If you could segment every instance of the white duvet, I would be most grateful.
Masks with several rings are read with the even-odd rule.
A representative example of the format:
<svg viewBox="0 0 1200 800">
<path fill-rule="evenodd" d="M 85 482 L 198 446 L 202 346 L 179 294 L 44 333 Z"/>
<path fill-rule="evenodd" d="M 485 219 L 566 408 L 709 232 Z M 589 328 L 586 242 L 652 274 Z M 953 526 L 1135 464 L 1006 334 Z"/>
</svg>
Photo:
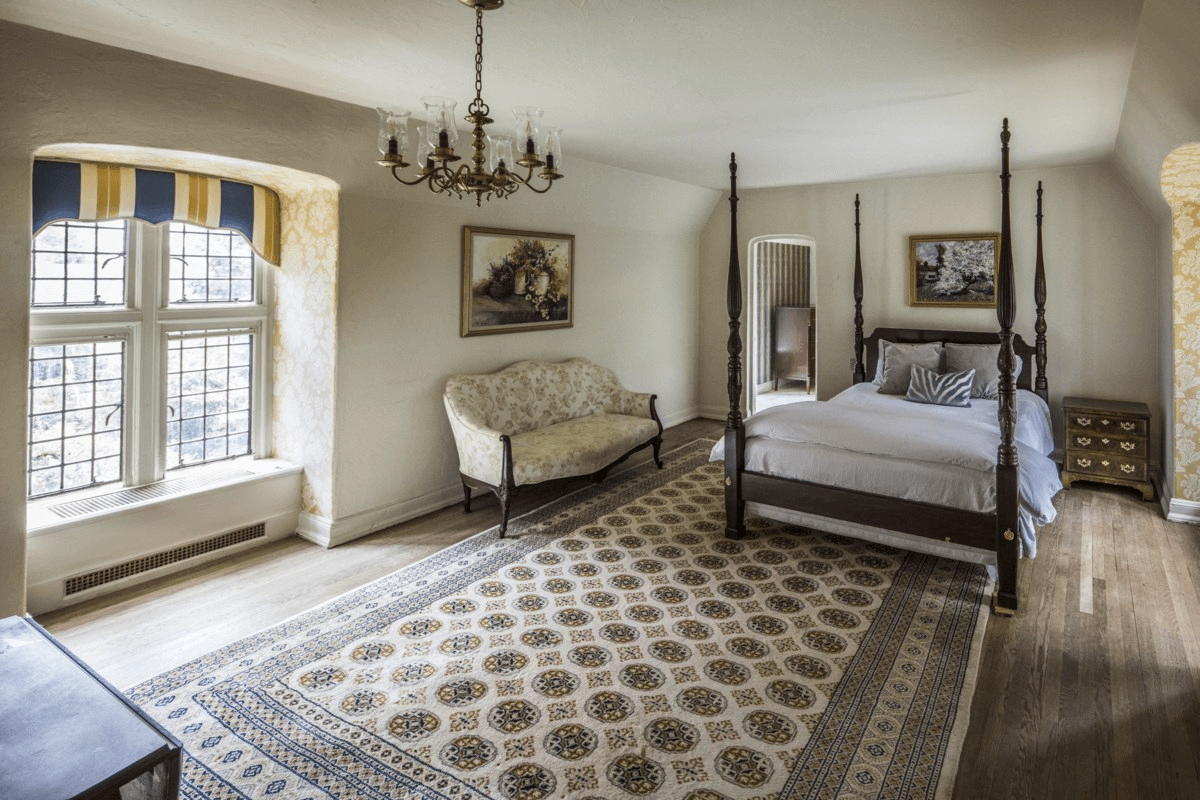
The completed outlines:
<svg viewBox="0 0 1200 800">
<path fill-rule="evenodd" d="M 995 510 L 995 460 L 999 442 L 998 401 L 972 399 L 969 409 L 907 402 L 901 395 L 879 395 L 876 384 L 864 383 L 853 386 L 826 402 L 800 402 L 764 410 L 746 420 L 745 468 L 750 471 L 985 513 Z M 1019 524 L 1022 555 L 1032 558 L 1036 553 L 1036 528 L 1053 521 L 1056 512 L 1051 500 L 1062 488 L 1056 464 L 1048 457 L 1054 447 L 1049 408 L 1039 396 L 1019 389 L 1017 434 L 1020 490 Z M 710 459 L 723 460 L 723 442 L 716 443 Z"/>
</svg>

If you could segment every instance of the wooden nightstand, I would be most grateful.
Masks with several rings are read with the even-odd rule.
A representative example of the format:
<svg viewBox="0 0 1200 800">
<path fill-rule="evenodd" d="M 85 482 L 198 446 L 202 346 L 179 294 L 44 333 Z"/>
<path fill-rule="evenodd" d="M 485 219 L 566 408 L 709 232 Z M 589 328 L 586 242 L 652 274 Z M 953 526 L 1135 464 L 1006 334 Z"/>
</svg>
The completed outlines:
<svg viewBox="0 0 1200 800">
<path fill-rule="evenodd" d="M 1062 481 L 1067 489 L 1076 480 L 1095 481 L 1139 489 L 1146 501 L 1154 500 L 1155 490 L 1149 479 L 1148 456 L 1150 412 L 1147 404 L 1075 397 L 1064 397 L 1062 403 L 1065 425 L 1065 454 Z"/>
</svg>

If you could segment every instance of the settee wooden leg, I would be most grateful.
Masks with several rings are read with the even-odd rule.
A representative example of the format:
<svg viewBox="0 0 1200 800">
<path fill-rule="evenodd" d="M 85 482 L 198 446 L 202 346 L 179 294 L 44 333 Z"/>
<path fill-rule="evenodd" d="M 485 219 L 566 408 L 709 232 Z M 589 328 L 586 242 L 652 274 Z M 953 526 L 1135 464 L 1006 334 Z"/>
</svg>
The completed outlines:
<svg viewBox="0 0 1200 800">
<path fill-rule="evenodd" d="M 658 469 L 663 469 L 663 463 L 660 457 L 660 450 L 662 443 L 662 438 L 661 437 L 656 437 L 652 440 L 653 446 L 653 459 Z"/>
<path fill-rule="evenodd" d="M 470 513 L 471 509 L 471 488 L 464 480 L 462 484 L 464 496 L 463 505 L 464 513 Z"/>
<path fill-rule="evenodd" d="M 510 497 L 508 493 L 504 493 L 499 495 L 500 504 L 502 513 L 502 520 L 500 525 L 499 538 L 505 538 L 509 519 L 510 505 Z"/>
</svg>

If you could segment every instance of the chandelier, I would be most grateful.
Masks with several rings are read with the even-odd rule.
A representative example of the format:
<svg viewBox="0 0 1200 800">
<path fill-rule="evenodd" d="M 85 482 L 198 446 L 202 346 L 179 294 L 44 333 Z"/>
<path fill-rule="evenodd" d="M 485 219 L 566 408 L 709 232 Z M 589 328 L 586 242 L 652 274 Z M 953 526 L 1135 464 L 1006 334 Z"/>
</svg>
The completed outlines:
<svg viewBox="0 0 1200 800">
<path fill-rule="evenodd" d="M 426 109 L 425 124 L 417 126 L 416 163 L 419 170 L 411 180 L 403 177 L 399 171 L 410 166 L 406 160 L 409 150 L 407 123 L 410 112 L 379 109 L 378 145 L 382 157 L 376 162 L 389 169 L 397 182 L 410 186 L 426 183 L 431 191 L 461 197 L 473 193 L 479 206 L 484 198 L 506 198 L 524 186 L 539 194 L 546 193 L 561 175 L 561 128 L 539 127 L 543 109 L 522 105 L 513 109 L 516 120 L 516 137 L 485 133 L 485 126 L 494 123 L 482 98 L 483 11 L 500 8 L 505 0 L 460 0 L 463 4 L 474 8 L 476 13 L 475 97 L 464 120 L 472 124 L 470 164 L 453 165 L 462 159 L 454 150 L 459 136 L 455 120 L 455 100 L 443 97 L 422 97 Z M 543 188 L 534 185 L 534 170 L 541 167 L 537 177 L 545 181 Z M 514 160 L 514 142 L 521 155 Z M 517 172 L 517 167 L 527 170 L 523 176 Z"/>
</svg>

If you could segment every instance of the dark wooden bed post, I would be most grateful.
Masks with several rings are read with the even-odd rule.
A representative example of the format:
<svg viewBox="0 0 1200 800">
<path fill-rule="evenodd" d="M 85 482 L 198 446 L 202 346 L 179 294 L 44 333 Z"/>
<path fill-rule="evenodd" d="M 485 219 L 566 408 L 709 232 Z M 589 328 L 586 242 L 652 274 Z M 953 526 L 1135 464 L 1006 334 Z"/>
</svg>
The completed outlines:
<svg viewBox="0 0 1200 800">
<path fill-rule="evenodd" d="M 1013 615 L 1018 606 L 1017 572 L 1018 552 L 1018 456 L 1015 441 L 1016 419 L 1016 385 L 1012 327 L 1015 319 L 1016 305 L 1011 237 L 1009 191 L 1009 141 L 1011 137 L 1006 117 L 1001 134 L 1002 150 L 1002 208 L 1000 250 L 996 287 L 1000 345 L 998 364 L 1000 370 L 998 416 L 1000 432 L 996 472 L 996 521 L 998 580 L 993 602 L 993 612 L 1007 616 Z"/>
<path fill-rule="evenodd" d="M 860 201 L 859 196 L 856 192 L 855 203 L 855 257 L 853 290 L 855 303 L 854 328 L 854 362 L 852 383 L 857 384 L 866 381 L 863 344 L 863 316 L 862 311 L 863 289 L 860 237 Z"/>
<path fill-rule="evenodd" d="M 1046 339 L 1047 325 L 1045 319 L 1046 289 L 1045 267 L 1043 253 L 1042 222 L 1043 218 L 1042 207 L 1043 190 L 1041 180 L 1037 187 L 1036 224 L 1036 254 L 1035 291 L 1036 319 L 1035 324 L 1036 372 L 1034 391 L 1044 400 L 1048 402 L 1048 389 L 1046 373 L 1047 357 L 1047 346 Z"/>
<path fill-rule="evenodd" d="M 740 319 L 742 308 L 742 293 L 737 231 L 736 156 L 731 152 L 730 168 L 730 249 L 727 290 L 727 306 L 729 318 L 728 355 L 728 383 L 729 411 L 724 438 L 726 537 L 736 539 L 745 536 L 744 517 L 744 502 L 741 495 L 742 469 L 744 465 L 745 433 L 740 407 L 743 383 L 742 378 Z"/>
</svg>

